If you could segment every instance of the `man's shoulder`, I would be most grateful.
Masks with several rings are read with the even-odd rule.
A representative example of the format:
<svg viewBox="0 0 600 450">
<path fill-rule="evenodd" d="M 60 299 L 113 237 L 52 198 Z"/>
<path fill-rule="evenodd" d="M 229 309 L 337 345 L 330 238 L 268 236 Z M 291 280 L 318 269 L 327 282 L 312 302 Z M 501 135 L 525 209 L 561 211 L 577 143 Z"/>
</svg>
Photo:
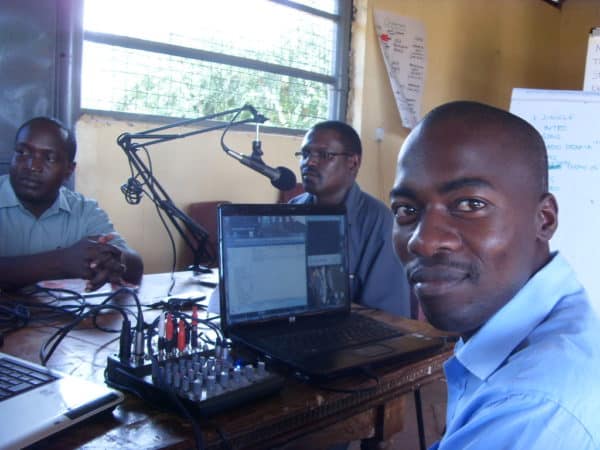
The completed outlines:
<svg viewBox="0 0 600 450">
<path fill-rule="evenodd" d="M 62 209 L 67 210 L 72 224 L 77 224 L 83 231 L 83 235 L 89 235 L 115 233 L 114 227 L 107 212 L 100 207 L 99 203 L 95 199 L 88 197 L 81 193 L 62 187 L 60 191 L 60 200 Z M 114 239 L 111 244 L 124 248 L 126 247 L 125 241 L 118 235 L 118 239 Z"/>
<path fill-rule="evenodd" d="M 361 190 L 361 196 L 364 202 L 366 202 L 369 207 L 375 209 L 379 211 L 384 211 L 386 214 L 390 212 L 389 208 L 387 206 L 384 202 L 367 192 Z"/>
<path fill-rule="evenodd" d="M 382 220 L 386 223 L 391 224 L 392 215 L 391 214 L 391 210 L 380 200 L 367 192 L 360 189 L 359 185 L 355 183 L 354 187 L 351 190 L 346 203 L 347 211 L 354 211 L 354 214 L 365 219 L 378 220 Z"/>
<path fill-rule="evenodd" d="M 10 192 L 12 191 L 12 189 L 10 185 L 9 175 L 5 174 L 7 175 L 0 175 L 0 199 L 2 199 L 8 197 Z"/>
<path fill-rule="evenodd" d="M 17 196 L 13 189 L 11 184 L 9 174 L 0 176 L 0 208 L 11 210 L 15 207 L 17 207 L 20 205 L 20 201 Z"/>
<path fill-rule="evenodd" d="M 541 393 L 549 397 L 555 397 L 560 403 L 568 403 L 573 390 L 592 389 L 597 384 L 596 375 L 600 370 L 600 348 L 598 344 L 600 337 L 600 321 L 580 295 L 572 295 L 561 300 L 553 310 L 512 353 L 503 365 L 490 377 L 490 381 Z M 528 377 L 520 377 L 521 373 L 528 373 Z M 566 307 L 565 302 L 569 303 Z"/>
<path fill-rule="evenodd" d="M 100 208 L 98 203 L 95 199 L 88 197 L 81 193 L 72 190 L 64 186 L 62 186 L 59 191 L 59 206 L 61 209 L 71 211 L 72 214 L 86 215 L 98 213 L 102 213 L 102 209 Z"/>
<path fill-rule="evenodd" d="M 0 192 L 4 191 L 5 190 L 9 187 L 11 186 L 10 183 L 10 179 L 8 174 L 4 174 L 6 175 L 0 175 Z"/>
<path fill-rule="evenodd" d="M 540 339 L 533 338 L 523 343 L 523 347 L 512 354 L 504 365 L 488 379 L 484 395 L 489 394 L 489 399 L 498 398 L 505 402 L 502 398 L 506 394 L 508 403 L 537 402 L 546 405 L 555 404 L 589 431 L 595 433 L 595 440 L 600 439 L 600 420 L 596 412 L 600 396 L 597 389 L 597 374 L 600 370 L 600 353 L 596 339 L 590 339 L 595 333 L 580 333 L 564 334 L 558 328 L 554 333 L 548 332 Z"/>
<path fill-rule="evenodd" d="M 59 196 L 61 197 L 70 204 L 76 205 L 77 204 L 88 204 L 97 205 L 97 201 L 95 199 L 89 198 L 83 194 L 79 192 L 74 191 L 69 188 L 65 186 L 61 186 L 59 190 Z"/>
<path fill-rule="evenodd" d="M 380 200 L 371 194 L 361 189 L 360 185 L 356 181 L 351 188 L 347 196 L 346 203 L 351 204 L 355 204 L 359 206 L 367 206 L 375 209 L 382 210 L 388 210 L 387 206 Z"/>
</svg>

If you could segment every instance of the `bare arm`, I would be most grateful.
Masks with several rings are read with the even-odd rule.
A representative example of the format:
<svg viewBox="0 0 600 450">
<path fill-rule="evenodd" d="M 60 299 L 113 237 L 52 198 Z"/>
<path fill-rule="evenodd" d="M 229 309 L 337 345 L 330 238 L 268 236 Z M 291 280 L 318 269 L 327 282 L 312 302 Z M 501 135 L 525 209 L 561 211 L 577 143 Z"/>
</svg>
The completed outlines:
<svg viewBox="0 0 600 450">
<path fill-rule="evenodd" d="M 87 290 L 96 290 L 107 282 L 119 284 L 124 281 L 137 285 L 140 281 L 143 273 L 143 264 L 140 256 L 133 250 L 128 248 L 122 249 L 110 244 L 111 235 L 95 237 L 88 237 L 81 240 L 69 248 L 55 250 L 32 255 L 0 258 L 0 289 L 15 289 L 44 280 L 66 278 L 80 278 L 88 280 Z"/>
<path fill-rule="evenodd" d="M 85 278 L 82 276 L 78 276 L 68 273 L 62 262 L 64 257 L 62 248 L 57 250 L 32 255 L 9 257 L 0 257 L 0 289 L 11 290 L 35 283 L 42 280 L 66 278 Z"/>
</svg>

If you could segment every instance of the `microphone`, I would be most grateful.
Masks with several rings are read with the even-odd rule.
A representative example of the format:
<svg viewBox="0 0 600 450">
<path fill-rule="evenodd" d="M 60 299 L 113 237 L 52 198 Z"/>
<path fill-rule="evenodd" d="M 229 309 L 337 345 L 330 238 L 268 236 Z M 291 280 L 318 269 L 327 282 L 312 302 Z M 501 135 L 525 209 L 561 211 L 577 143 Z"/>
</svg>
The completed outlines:
<svg viewBox="0 0 600 450">
<path fill-rule="evenodd" d="M 127 182 L 121 186 L 120 190 L 124 194 L 126 201 L 130 204 L 136 205 L 140 203 L 143 192 L 143 189 L 141 183 L 133 177 L 130 177 Z"/>
<path fill-rule="evenodd" d="M 269 178 L 273 186 L 277 189 L 283 191 L 291 190 L 296 184 L 296 176 L 290 169 L 283 167 L 273 168 L 265 164 L 261 157 L 263 153 L 261 147 L 261 143 L 259 135 L 260 123 L 256 121 L 256 137 L 252 144 L 252 156 L 248 157 L 233 150 L 226 145 L 224 141 L 225 131 L 221 137 L 221 145 L 226 154 L 236 159 L 241 163 L 246 166 Z M 250 104 L 245 106 L 248 108 L 256 115 L 256 111 Z"/>
<path fill-rule="evenodd" d="M 273 168 L 265 164 L 261 159 L 253 158 L 231 151 L 228 154 L 238 160 L 242 164 L 250 168 L 267 177 L 271 180 L 271 184 L 276 188 L 280 190 L 285 191 L 292 189 L 296 184 L 296 176 L 291 170 L 285 167 L 281 167 Z"/>
</svg>

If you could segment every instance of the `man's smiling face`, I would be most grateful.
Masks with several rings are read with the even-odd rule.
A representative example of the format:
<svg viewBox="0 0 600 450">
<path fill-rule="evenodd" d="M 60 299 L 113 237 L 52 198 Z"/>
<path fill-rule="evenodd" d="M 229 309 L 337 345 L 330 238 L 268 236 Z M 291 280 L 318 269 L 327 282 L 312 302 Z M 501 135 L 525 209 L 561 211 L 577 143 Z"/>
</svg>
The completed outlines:
<svg viewBox="0 0 600 450">
<path fill-rule="evenodd" d="M 409 136 L 400 154 L 394 185 L 391 194 L 391 207 L 395 217 L 393 236 L 396 251 L 406 268 L 410 283 L 426 315 L 434 326 L 468 336 L 477 330 L 498 310 L 508 302 L 538 268 L 540 257 L 540 227 L 546 215 L 539 211 L 543 202 L 537 180 L 533 180 L 531 166 L 504 128 L 490 124 L 480 127 L 457 120 L 447 119 L 429 126 L 418 126 Z M 555 204 L 552 197 L 550 207 Z"/>
</svg>

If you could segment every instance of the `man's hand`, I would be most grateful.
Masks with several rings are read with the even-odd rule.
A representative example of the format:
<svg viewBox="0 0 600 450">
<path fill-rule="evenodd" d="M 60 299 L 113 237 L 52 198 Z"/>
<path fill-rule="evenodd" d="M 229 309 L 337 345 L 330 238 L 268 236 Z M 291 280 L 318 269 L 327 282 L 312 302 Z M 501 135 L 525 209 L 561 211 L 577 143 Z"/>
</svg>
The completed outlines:
<svg viewBox="0 0 600 450">
<path fill-rule="evenodd" d="M 65 278 L 79 278 L 87 280 L 86 290 L 91 291 L 96 290 L 107 282 L 120 285 L 136 285 L 140 283 L 143 275 L 143 263 L 139 254 L 129 247 L 118 247 L 110 243 L 119 235 L 107 234 L 86 237 L 67 248 L 60 248 L 37 254 L 5 257 L 0 256 L 0 289 L 13 290 L 36 283 L 40 281 Z"/>
<path fill-rule="evenodd" d="M 120 285 L 125 283 L 122 277 L 126 270 L 126 266 L 124 262 L 122 251 L 116 247 L 108 244 L 114 237 L 111 233 L 107 235 L 99 236 L 97 239 L 98 244 L 107 244 L 114 251 L 108 252 L 103 252 L 99 254 L 97 259 L 91 261 L 90 268 L 94 273 L 93 277 L 89 280 L 86 286 L 86 290 L 92 291 L 101 287 L 104 283 L 109 282 L 114 285 Z"/>
<path fill-rule="evenodd" d="M 69 248 L 64 250 L 65 258 L 65 262 L 68 272 L 73 274 L 73 276 L 88 280 L 86 287 L 86 291 L 95 291 L 107 282 L 115 284 L 123 284 L 122 276 L 126 269 L 122 261 L 122 253 L 120 249 L 110 244 L 110 242 L 115 236 L 110 234 L 99 236 L 90 236 L 81 240 Z"/>
</svg>

